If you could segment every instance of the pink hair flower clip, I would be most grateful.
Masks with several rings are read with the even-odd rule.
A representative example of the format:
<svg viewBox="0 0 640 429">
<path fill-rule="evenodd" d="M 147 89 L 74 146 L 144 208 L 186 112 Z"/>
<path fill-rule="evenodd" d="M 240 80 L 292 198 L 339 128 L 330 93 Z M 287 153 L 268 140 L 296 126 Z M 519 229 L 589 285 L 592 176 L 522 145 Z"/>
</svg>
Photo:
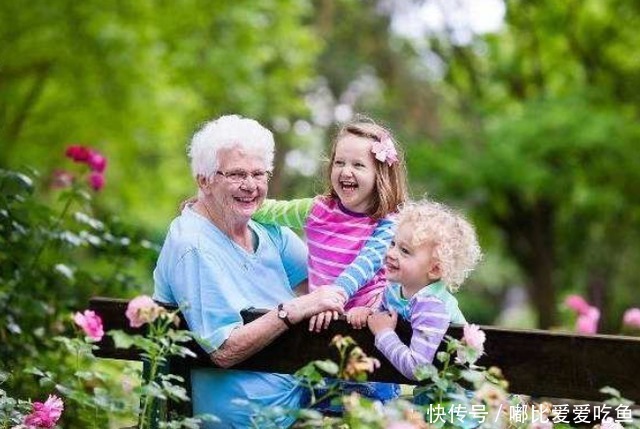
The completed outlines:
<svg viewBox="0 0 640 429">
<path fill-rule="evenodd" d="M 390 166 L 391 166 L 398 161 L 397 152 L 393 143 L 390 137 L 387 133 L 383 133 L 380 137 L 380 141 L 374 141 L 371 150 L 377 160 L 384 163 L 385 162 Z"/>
</svg>

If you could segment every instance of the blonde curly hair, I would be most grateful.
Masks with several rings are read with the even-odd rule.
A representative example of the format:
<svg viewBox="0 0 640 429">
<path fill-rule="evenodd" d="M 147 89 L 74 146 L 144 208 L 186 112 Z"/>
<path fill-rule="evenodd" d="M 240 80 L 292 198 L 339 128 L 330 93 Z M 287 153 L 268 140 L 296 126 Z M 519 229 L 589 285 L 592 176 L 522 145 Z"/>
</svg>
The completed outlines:
<svg viewBox="0 0 640 429">
<path fill-rule="evenodd" d="M 455 292 L 473 270 L 482 257 L 482 254 L 474 227 L 469 222 L 462 214 L 443 204 L 426 199 L 419 201 L 406 203 L 401 207 L 398 222 L 398 227 L 408 223 L 413 233 L 412 244 L 417 246 L 429 243 L 433 245 L 433 252 L 432 257 L 439 262 L 441 270 L 441 279 L 451 292 Z"/>
</svg>

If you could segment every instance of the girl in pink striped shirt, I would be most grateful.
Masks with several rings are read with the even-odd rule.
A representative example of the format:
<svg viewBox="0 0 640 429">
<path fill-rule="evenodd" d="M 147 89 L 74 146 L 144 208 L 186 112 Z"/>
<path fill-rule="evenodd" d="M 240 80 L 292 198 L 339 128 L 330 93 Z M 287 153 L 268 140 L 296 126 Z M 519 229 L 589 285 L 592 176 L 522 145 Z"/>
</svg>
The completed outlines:
<svg viewBox="0 0 640 429">
<path fill-rule="evenodd" d="M 368 119 L 360 117 L 342 127 L 333 142 L 328 169 L 329 185 L 326 193 L 315 198 L 287 201 L 267 200 L 253 218 L 260 222 L 274 222 L 295 228 L 303 228 L 306 234 L 309 251 L 309 291 L 325 285 L 336 285 L 344 289 L 349 298 L 344 310 L 354 309 L 355 314 L 350 314 L 350 319 L 358 320 L 369 315 L 362 312 L 361 307 L 372 308 L 379 306 L 385 284 L 384 257 L 394 232 L 394 214 L 407 197 L 406 176 L 404 162 L 388 130 Z M 309 329 L 319 330 L 326 327 L 339 314 L 329 312 L 312 317 Z"/>
</svg>

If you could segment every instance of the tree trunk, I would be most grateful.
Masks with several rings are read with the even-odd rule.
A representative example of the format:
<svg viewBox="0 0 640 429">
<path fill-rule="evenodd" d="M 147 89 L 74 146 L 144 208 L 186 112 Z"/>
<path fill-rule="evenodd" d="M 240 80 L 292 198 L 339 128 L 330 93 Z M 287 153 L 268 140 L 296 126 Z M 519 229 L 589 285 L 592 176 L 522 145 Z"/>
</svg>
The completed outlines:
<svg viewBox="0 0 640 429">
<path fill-rule="evenodd" d="M 554 239 L 555 208 L 552 202 L 540 200 L 530 203 L 524 202 L 517 194 L 511 194 L 507 196 L 510 211 L 506 214 L 500 215 L 494 215 L 497 222 L 507 234 L 507 247 L 518 263 L 522 271 L 526 276 L 526 287 L 533 306 L 538 316 L 538 327 L 542 329 L 548 329 L 554 326 L 557 320 L 556 301 L 556 289 L 554 283 L 555 258 Z"/>
</svg>

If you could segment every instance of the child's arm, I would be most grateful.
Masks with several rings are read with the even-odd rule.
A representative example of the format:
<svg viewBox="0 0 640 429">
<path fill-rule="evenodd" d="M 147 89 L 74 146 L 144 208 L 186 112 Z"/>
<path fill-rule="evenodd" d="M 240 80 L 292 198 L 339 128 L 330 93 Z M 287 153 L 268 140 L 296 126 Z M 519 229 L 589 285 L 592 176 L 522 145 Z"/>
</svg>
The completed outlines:
<svg viewBox="0 0 640 429">
<path fill-rule="evenodd" d="M 302 199 L 296 199 L 288 201 L 284 200 L 280 200 L 266 199 L 258 210 L 253 214 L 252 219 L 260 223 L 275 224 L 301 230 L 305 223 L 313 203 L 313 198 L 304 198 Z"/>
<path fill-rule="evenodd" d="M 375 345 L 394 366 L 397 370 L 410 379 L 415 380 L 415 371 L 418 366 L 431 363 L 440 344 L 449 326 L 449 317 L 443 302 L 433 297 L 416 297 L 412 300 L 411 309 L 411 318 L 412 334 L 410 346 L 403 344 L 393 329 L 382 329 L 375 334 Z M 371 318 L 377 315 L 372 315 Z"/>
<path fill-rule="evenodd" d="M 395 222 L 386 218 L 382 218 L 378 223 L 374 231 L 351 264 L 337 277 L 334 283 L 344 289 L 350 297 L 354 295 L 356 291 L 374 277 L 374 276 L 384 264 L 384 258 L 394 234 Z"/>
</svg>

